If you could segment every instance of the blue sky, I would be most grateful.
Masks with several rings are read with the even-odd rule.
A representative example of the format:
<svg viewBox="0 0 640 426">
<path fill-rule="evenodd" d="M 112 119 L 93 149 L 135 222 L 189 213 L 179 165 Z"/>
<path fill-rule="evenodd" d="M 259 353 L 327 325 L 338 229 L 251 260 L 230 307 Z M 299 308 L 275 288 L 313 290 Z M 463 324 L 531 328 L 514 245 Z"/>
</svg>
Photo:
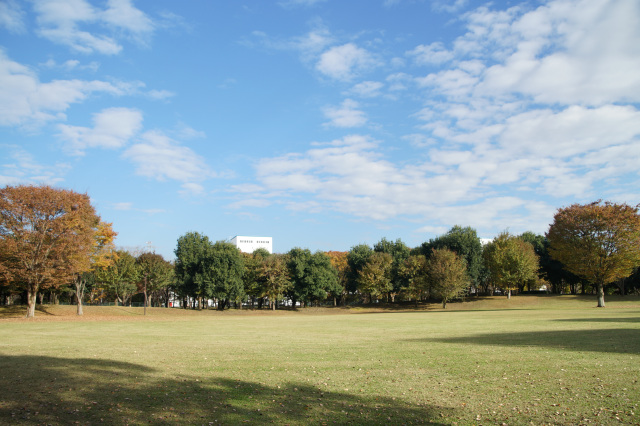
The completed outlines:
<svg viewBox="0 0 640 426">
<path fill-rule="evenodd" d="M 197 230 L 216 240 L 242 235 L 272 236 L 276 253 L 298 246 L 318 250 L 348 250 L 359 242 L 372 245 L 384 237 L 416 246 L 458 225 L 474 227 L 482 238 L 491 238 L 501 231 L 545 233 L 557 207 L 603 199 L 634 204 L 640 202 L 640 1 L 631 0 L 476 1 L 472 0 L 267 0 L 174 1 L 0 0 L 0 185 L 47 183 L 89 194 L 102 219 L 113 223 L 120 247 L 150 247 L 171 259 L 178 236 Z"/>
</svg>

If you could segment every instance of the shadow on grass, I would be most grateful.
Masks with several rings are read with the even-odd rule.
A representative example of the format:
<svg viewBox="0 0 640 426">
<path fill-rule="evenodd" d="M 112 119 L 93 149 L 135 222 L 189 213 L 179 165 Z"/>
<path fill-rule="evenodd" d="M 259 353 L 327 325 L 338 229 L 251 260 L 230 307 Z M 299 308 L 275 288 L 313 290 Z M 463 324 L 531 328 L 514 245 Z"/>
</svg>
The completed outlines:
<svg viewBox="0 0 640 426">
<path fill-rule="evenodd" d="M 596 322 L 609 323 L 636 323 L 640 322 L 640 317 L 628 317 L 626 318 L 587 318 L 565 319 L 557 319 L 552 321 L 565 322 L 593 322 L 598 323 Z"/>
<path fill-rule="evenodd" d="M 6 306 L 0 306 L 0 319 L 11 318 L 22 318 L 26 317 L 27 309 L 27 305 L 10 305 Z M 47 309 L 48 305 L 44 305 L 38 304 L 35 309 L 36 315 L 41 314 L 54 316 L 56 315 L 52 313 Z"/>
<path fill-rule="evenodd" d="M 455 410 L 439 406 L 411 405 L 391 398 L 332 391 L 305 383 L 287 383 L 275 387 L 252 381 L 199 377 L 162 377 L 158 371 L 135 363 L 93 359 L 79 359 L 38 356 L 0 356 L 0 371 L 4 372 L 0 390 L 0 423 L 5 424 L 131 424 L 212 424 L 265 423 L 288 424 L 328 423 L 349 424 L 434 424 L 456 414 Z"/>
<path fill-rule="evenodd" d="M 455 343 L 520 347 L 540 347 L 576 351 L 589 351 L 607 353 L 634 354 L 640 354 L 640 329 L 598 329 L 594 330 L 569 330 L 530 332 L 507 333 L 489 333 L 465 337 L 410 339 L 412 341 Z"/>
</svg>

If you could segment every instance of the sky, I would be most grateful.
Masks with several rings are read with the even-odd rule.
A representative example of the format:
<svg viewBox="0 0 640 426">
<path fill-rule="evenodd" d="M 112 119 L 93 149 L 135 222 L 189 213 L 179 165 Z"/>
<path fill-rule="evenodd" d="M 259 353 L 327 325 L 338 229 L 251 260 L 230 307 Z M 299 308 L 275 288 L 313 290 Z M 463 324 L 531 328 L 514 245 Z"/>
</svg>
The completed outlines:
<svg viewBox="0 0 640 426">
<path fill-rule="evenodd" d="M 345 251 L 356 245 L 399 239 L 413 248 L 457 225 L 474 227 L 481 238 L 491 238 L 503 231 L 545 233 L 559 207 L 602 199 L 636 205 L 640 200 L 640 2 L 634 0 L 475 1 L 471 0 L 197 0 L 181 2 L 170 0 L 0 0 L 0 185 L 45 184 L 88 194 L 101 219 L 113 223 L 119 247 L 154 250 L 171 260 L 178 237 L 194 230 L 217 242 L 237 235 L 273 237 L 274 252 L 288 252 L 292 247 Z"/>
</svg>

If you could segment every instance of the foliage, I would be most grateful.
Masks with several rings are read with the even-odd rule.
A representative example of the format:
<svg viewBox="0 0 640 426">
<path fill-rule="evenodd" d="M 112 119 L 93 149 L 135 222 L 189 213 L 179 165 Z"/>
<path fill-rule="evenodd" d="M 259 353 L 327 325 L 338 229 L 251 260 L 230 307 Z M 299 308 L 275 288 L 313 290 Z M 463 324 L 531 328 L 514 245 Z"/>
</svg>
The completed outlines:
<svg viewBox="0 0 640 426">
<path fill-rule="evenodd" d="M 360 244 L 351 248 L 347 255 L 348 270 L 347 273 L 348 278 L 347 281 L 347 292 L 356 292 L 358 285 L 358 279 L 361 271 L 369 259 L 373 252 L 372 248 L 365 244 Z"/>
<path fill-rule="evenodd" d="M 308 249 L 294 248 L 288 252 L 288 262 L 289 274 L 292 284 L 292 299 L 295 305 L 296 300 L 301 300 L 306 304 L 316 301 L 325 300 L 331 292 L 334 294 L 340 291 L 337 272 L 331 263 L 331 259 L 325 254 L 319 251 L 313 254 Z"/>
<path fill-rule="evenodd" d="M 345 304 L 348 291 L 348 285 L 349 265 L 347 260 L 348 252 L 330 251 L 325 253 L 329 258 L 332 266 L 337 272 L 338 285 L 337 290 L 333 295 L 341 298 L 343 304 Z"/>
<path fill-rule="evenodd" d="M 415 254 L 408 257 L 402 264 L 400 268 L 400 276 L 404 283 L 403 290 L 406 295 L 414 300 L 417 306 L 418 301 L 426 297 L 429 291 L 429 285 L 427 277 L 427 258 L 423 255 Z"/>
<path fill-rule="evenodd" d="M 261 264 L 259 274 L 259 279 L 262 284 L 263 291 L 261 294 L 262 297 L 267 297 L 274 311 L 276 307 L 276 301 L 282 298 L 286 292 L 290 290 L 292 284 L 289 277 L 289 270 L 287 264 L 287 256 L 280 254 L 274 254 L 265 258 Z"/>
<path fill-rule="evenodd" d="M 434 294 L 442 299 L 443 308 L 445 308 L 448 301 L 464 294 L 469 286 L 469 277 L 467 273 L 466 263 L 465 259 L 449 249 L 444 248 L 442 249 L 433 249 L 432 253 L 427 264 L 427 274 L 428 280 L 431 290 Z"/>
<path fill-rule="evenodd" d="M 604 286 L 618 279 L 628 277 L 640 263 L 640 217 L 638 213 L 639 206 L 634 207 L 624 204 L 597 201 L 586 205 L 575 204 L 557 211 L 547 234 L 550 244 L 550 253 L 553 258 L 561 262 L 571 272 L 587 280 L 598 288 L 598 307 L 604 307 Z"/>
<path fill-rule="evenodd" d="M 264 282 L 261 277 L 262 268 L 264 263 L 271 255 L 265 248 L 259 248 L 251 254 L 247 253 L 242 253 L 245 270 L 243 277 L 244 291 L 245 289 L 246 294 L 252 298 L 252 300 L 259 299 L 261 307 L 261 300 L 265 295 Z"/>
<path fill-rule="evenodd" d="M 139 290 L 143 291 L 145 298 L 145 314 L 148 304 L 148 293 L 156 294 L 162 291 L 171 284 L 173 277 L 173 265 L 164 259 L 162 255 L 148 252 L 143 252 L 136 259 L 136 264 L 138 271 L 140 282 L 140 286 Z"/>
<path fill-rule="evenodd" d="M 401 267 L 406 259 L 410 256 L 410 248 L 398 238 L 395 242 L 390 241 L 383 237 L 379 242 L 374 245 L 373 252 L 379 252 L 386 253 L 392 256 L 393 259 L 390 273 L 391 274 L 392 290 L 392 300 L 395 296 L 395 294 L 401 291 L 404 283 L 401 277 L 400 272 Z"/>
<path fill-rule="evenodd" d="M 177 246 L 174 252 L 176 257 L 175 266 L 176 287 L 177 293 L 183 297 L 211 297 L 213 289 L 209 285 L 204 278 L 204 261 L 211 246 L 209 238 L 197 232 L 190 232 L 178 238 Z"/>
<path fill-rule="evenodd" d="M 45 185 L 40 186 L 5 186 L 0 191 L 0 274 L 4 276 L 3 281 L 10 282 L 27 292 L 27 317 L 33 317 L 35 313 L 36 296 L 39 290 L 48 287 L 57 287 L 70 283 L 74 275 L 90 269 L 90 253 L 93 248 L 95 229 L 99 220 L 87 194 L 80 194 L 70 190 L 57 189 Z"/>
<path fill-rule="evenodd" d="M 539 267 L 538 257 L 535 253 L 532 245 L 519 238 L 511 235 L 506 231 L 501 233 L 491 242 L 484 247 L 483 255 L 486 267 L 488 271 L 490 279 L 494 285 L 511 294 L 511 290 L 518 288 L 522 290 L 526 284 L 537 283 L 537 275 Z"/>
<path fill-rule="evenodd" d="M 77 272 L 73 279 L 73 284 L 75 292 L 77 308 L 77 315 L 83 315 L 83 302 L 85 291 L 89 288 L 96 284 L 96 272 L 109 266 L 112 262 L 112 252 L 115 250 L 114 241 L 117 234 L 112 228 L 112 224 L 100 221 L 94 230 L 92 250 L 88 253 L 89 267 L 91 269 Z"/>
<path fill-rule="evenodd" d="M 97 272 L 97 280 L 105 284 L 108 289 L 115 294 L 116 301 L 120 302 L 122 305 L 126 305 L 129 300 L 137 291 L 137 284 L 141 278 L 136 263 L 136 258 L 126 250 L 117 250 L 113 252 L 111 264 L 105 268 L 101 269 Z"/>
<path fill-rule="evenodd" d="M 393 259 L 390 254 L 379 252 L 373 252 L 362 268 L 358 277 L 358 289 L 361 293 L 369 295 L 369 299 L 371 303 L 392 290 L 391 275 L 391 271 Z"/>
<path fill-rule="evenodd" d="M 225 306 L 233 302 L 241 302 L 245 295 L 242 277 L 244 273 L 244 265 L 241 253 L 236 246 L 230 243 L 222 241 L 218 241 L 209 248 L 204 259 L 203 276 L 203 281 L 209 284 L 212 290 L 209 296 L 218 299 L 218 310 L 224 310 Z"/>
<path fill-rule="evenodd" d="M 421 251 L 428 259 L 431 255 L 433 249 L 437 249 L 446 248 L 456 253 L 466 260 L 468 274 L 472 284 L 477 287 L 481 283 L 484 272 L 484 265 L 482 255 L 483 250 L 482 245 L 475 229 L 468 227 L 463 227 L 455 225 L 445 234 L 422 244 Z"/>
</svg>

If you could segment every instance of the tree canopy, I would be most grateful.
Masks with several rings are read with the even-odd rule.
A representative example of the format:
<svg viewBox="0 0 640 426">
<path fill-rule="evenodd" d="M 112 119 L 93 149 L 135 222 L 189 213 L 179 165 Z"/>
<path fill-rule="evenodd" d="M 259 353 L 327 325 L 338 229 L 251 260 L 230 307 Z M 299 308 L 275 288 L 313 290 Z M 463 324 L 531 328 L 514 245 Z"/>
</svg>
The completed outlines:
<svg viewBox="0 0 640 426">
<path fill-rule="evenodd" d="M 522 290 L 525 285 L 537 282 L 537 275 L 539 267 L 539 262 L 532 245 L 525 241 L 506 232 L 502 232 L 491 242 L 486 245 L 483 252 L 483 255 L 490 278 L 494 285 L 507 292 L 510 298 L 511 290 L 518 289 Z"/>
<path fill-rule="evenodd" d="M 612 281 L 629 276 L 640 263 L 640 217 L 638 213 L 639 206 L 632 206 L 607 202 L 598 201 L 587 204 L 575 204 L 558 210 L 547 234 L 550 244 L 550 253 L 553 258 L 561 262 L 568 270 L 581 277 L 597 287 L 598 307 L 605 307 L 604 286 Z"/>
<path fill-rule="evenodd" d="M 70 283 L 75 274 L 90 269 L 90 260 L 89 255 L 94 246 L 95 230 L 101 220 L 92 207 L 88 194 L 80 194 L 70 190 L 58 189 L 48 186 L 21 186 L 5 186 L 0 192 L 0 274 L 4 275 L 4 282 L 11 282 L 27 292 L 27 317 L 33 317 L 35 313 L 36 296 L 39 289 L 47 287 L 57 287 Z"/>
</svg>

